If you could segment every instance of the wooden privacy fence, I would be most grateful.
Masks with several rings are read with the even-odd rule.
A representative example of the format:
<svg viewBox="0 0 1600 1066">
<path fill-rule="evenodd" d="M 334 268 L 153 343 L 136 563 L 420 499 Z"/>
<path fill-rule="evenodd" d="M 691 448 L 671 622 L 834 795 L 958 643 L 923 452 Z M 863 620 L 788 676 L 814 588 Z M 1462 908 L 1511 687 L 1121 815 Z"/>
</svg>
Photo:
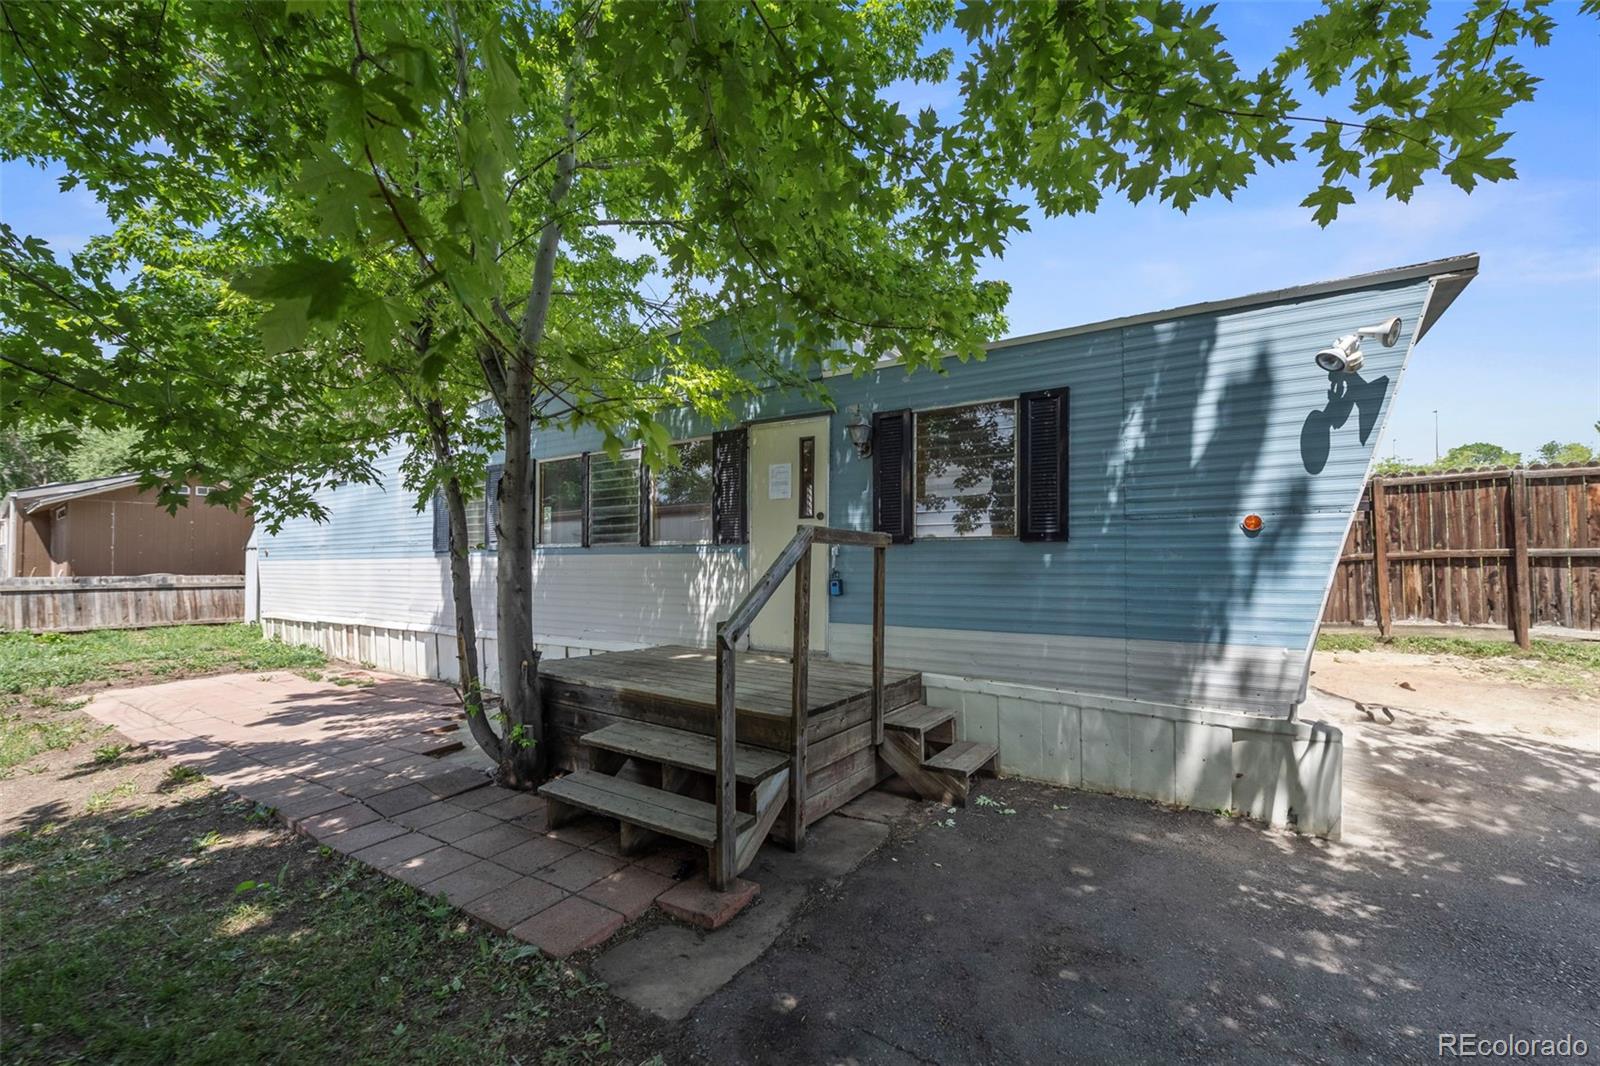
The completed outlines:
<svg viewBox="0 0 1600 1066">
<path fill-rule="evenodd" d="M 1501 625 L 1509 628 L 1525 648 L 1533 625 L 1600 631 L 1600 466 L 1569 465 L 1371 478 L 1347 538 L 1322 619 L 1330 624 L 1374 624 L 1387 637 L 1395 621 L 1466 625 Z"/>
<path fill-rule="evenodd" d="M 0 630 L 75 631 L 243 621 L 245 579 L 238 575 L 153 575 L 109 577 L 13 578 L 0 580 Z"/>
</svg>

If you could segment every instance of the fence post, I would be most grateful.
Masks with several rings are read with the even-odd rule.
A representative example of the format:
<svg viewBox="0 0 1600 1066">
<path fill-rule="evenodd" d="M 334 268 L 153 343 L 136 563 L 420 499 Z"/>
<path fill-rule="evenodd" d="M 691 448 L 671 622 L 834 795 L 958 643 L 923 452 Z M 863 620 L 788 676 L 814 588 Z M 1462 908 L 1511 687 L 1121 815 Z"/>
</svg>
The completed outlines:
<svg viewBox="0 0 1600 1066">
<path fill-rule="evenodd" d="M 1392 634 L 1392 607 L 1388 563 L 1388 527 L 1384 478 L 1375 475 L 1370 482 L 1370 509 L 1373 532 L 1373 559 L 1375 582 L 1377 621 L 1381 638 L 1388 639 Z"/>
<path fill-rule="evenodd" d="M 1513 574 L 1515 585 L 1515 597 L 1510 605 L 1511 627 L 1517 644 L 1524 649 L 1531 648 L 1531 582 L 1527 533 L 1524 510 L 1526 481 L 1524 473 L 1519 470 L 1512 473 L 1509 486 L 1508 507 L 1510 517 L 1513 555 Z"/>
</svg>

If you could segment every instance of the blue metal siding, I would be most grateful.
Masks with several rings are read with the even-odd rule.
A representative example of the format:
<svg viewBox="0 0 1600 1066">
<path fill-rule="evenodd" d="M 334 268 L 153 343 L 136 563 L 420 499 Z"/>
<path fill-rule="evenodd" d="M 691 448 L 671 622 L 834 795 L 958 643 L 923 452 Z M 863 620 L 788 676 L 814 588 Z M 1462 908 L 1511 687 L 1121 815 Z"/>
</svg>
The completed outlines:
<svg viewBox="0 0 1600 1066">
<path fill-rule="evenodd" d="M 1317 623 L 1328 577 L 1361 486 L 1429 287 L 1424 280 L 1221 314 L 1207 315 L 1003 348 L 981 363 L 949 366 L 947 374 L 906 376 L 896 370 L 830 384 L 840 407 L 859 402 L 867 409 L 924 408 L 1060 386 L 1069 386 L 1069 542 L 1063 545 L 1015 541 L 923 541 L 890 549 L 887 614 L 889 625 L 1294 648 L 1306 646 Z M 1331 382 L 1311 357 L 1337 336 L 1398 313 L 1404 322 L 1400 343 L 1390 350 L 1366 341 L 1363 372 Z M 870 464 L 857 457 L 835 431 L 831 489 L 838 518 L 861 529 L 869 526 Z M 838 558 L 848 595 L 831 601 L 833 622 L 870 623 L 870 559 L 847 549 Z M 1237 524 L 1250 511 L 1265 517 L 1263 533 L 1247 538 Z"/>
<path fill-rule="evenodd" d="M 375 465 L 381 477 L 377 484 L 351 484 L 318 493 L 316 499 L 329 510 L 329 520 L 319 523 L 306 519 L 290 520 L 277 535 L 262 533 L 260 548 L 275 558 L 394 558 L 432 554 L 432 522 L 429 510 L 416 511 L 416 496 L 404 488 L 399 471 L 402 455 L 397 449 L 381 457 Z"/>
<path fill-rule="evenodd" d="M 1429 288 L 1426 278 L 1216 314 L 1204 314 L 1005 346 L 980 363 L 948 362 L 940 374 L 889 369 L 826 382 L 839 410 L 925 409 L 1069 386 L 1069 542 L 1027 544 L 1014 539 L 918 542 L 889 549 L 887 621 L 892 626 L 1292 648 L 1305 646 L 1315 628 L 1324 590 Z M 399 482 L 397 456 L 382 462 L 384 485 L 344 487 L 324 497 L 333 519 L 324 525 L 296 521 L 261 546 L 274 555 L 309 557 L 388 557 L 431 554 L 431 524 Z M 871 462 L 857 457 L 836 414 L 831 427 L 830 525 L 870 528 Z M 1405 320 L 1400 344 L 1390 350 L 1367 341 L 1363 373 L 1333 382 L 1311 362 L 1313 353 L 1339 335 L 1394 314 Z M 870 622 L 870 553 L 844 548 L 838 557 L 847 595 L 829 600 L 833 623 Z M 747 404 L 745 417 L 765 419 L 817 411 L 817 401 L 791 393 L 769 393 Z M 549 459 L 602 447 L 598 432 L 541 434 L 534 456 Z M 698 436 L 716 427 L 684 413 L 671 420 L 676 437 Z M 1237 525 L 1251 510 L 1265 516 L 1265 531 L 1247 539 Z"/>
</svg>

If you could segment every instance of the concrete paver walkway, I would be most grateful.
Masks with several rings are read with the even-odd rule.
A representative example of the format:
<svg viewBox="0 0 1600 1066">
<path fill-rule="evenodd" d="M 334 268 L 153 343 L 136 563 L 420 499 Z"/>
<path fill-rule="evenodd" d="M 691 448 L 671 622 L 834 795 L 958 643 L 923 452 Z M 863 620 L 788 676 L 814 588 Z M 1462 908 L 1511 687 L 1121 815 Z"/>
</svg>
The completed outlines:
<svg viewBox="0 0 1600 1066">
<path fill-rule="evenodd" d="M 615 832 L 594 819 L 547 831 L 543 799 L 490 784 L 488 765 L 467 734 L 452 690 L 440 684 L 354 671 L 329 681 L 315 681 L 287 672 L 202 678 L 99 694 L 85 710 L 131 738 L 186 764 L 242 797 L 274 809 L 280 819 L 324 844 L 456 905 L 487 924 L 559 957 L 597 945 L 655 904 L 690 921 L 714 900 L 697 873 L 698 851 L 673 845 L 632 860 L 619 855 Z"/>
</svg>

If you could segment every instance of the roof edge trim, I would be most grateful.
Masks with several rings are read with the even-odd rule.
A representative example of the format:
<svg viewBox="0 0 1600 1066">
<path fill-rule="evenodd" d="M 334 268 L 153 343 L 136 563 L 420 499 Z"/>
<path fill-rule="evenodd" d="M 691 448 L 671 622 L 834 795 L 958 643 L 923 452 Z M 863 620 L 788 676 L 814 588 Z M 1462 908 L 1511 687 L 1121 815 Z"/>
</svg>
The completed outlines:
<svg viewBox="0 0 1600 1066">
<path fill-rule="evenodd" d="M 1313 297 L 1412 280 L 1452 275 L 1463 278 L 1457 292 L 1478 272 L 1479 260 L 1477 252 L 1432 261 L 1219 300 L 1201 302 L 1158 311 L 1146 312 L 1054 330 L 1001 339 L 984 346 L 989 351 L 1021 345 L 1205 314 L 1237 310 L 1297 299 Z M 1434 319 L 1444 311 L 1441 305 Z"/>
</svg>

